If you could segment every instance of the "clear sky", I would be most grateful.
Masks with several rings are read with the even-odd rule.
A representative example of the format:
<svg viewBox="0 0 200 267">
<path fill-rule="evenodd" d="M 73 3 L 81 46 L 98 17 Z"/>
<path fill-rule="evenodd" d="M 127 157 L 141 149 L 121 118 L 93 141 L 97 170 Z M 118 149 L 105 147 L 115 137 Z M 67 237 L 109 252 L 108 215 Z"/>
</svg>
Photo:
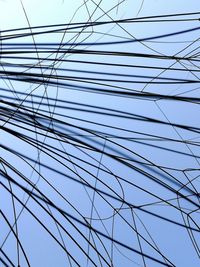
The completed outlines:
<svg viewBox="0 0 200 267">
<path fill-rule="evenodd" d="M 0 146 L 0 227 L 0 266 L 40 267 L 88 266 L 110 266 L 114 267 L 131 266 L 155 267 L 160 266 L 174 266 L 178 267 L 199 266 L 199 210 L 200 206 L 199 197 L 199 121 L 200 116 L 199 103 L 199 26 L 200 5 L 198 0 L 185 1 L 137 0 L 21 0 L 1 0 L 0 5 Z"/>
</svg>

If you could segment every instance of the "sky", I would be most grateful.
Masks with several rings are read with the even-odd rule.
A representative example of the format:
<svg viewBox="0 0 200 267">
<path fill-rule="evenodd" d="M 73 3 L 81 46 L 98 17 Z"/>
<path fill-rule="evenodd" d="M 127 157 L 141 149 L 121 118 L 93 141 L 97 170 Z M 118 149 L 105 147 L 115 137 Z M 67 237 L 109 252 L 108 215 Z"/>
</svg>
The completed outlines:
<svg viewBox="0 0 200 267">
<path fill-rule="evenodd" d="M 0 245 L 0 266 L 40 267 L 69 266 L 79 266 L 83 267 L 98 266 L 126 267 L 133 266 L 155 267 L 160 266 L 174 266 L 178 267 L 199 266 L 199 166 L 199 59 L 199 24 L 200 6 L 198 0 L 184 1 L 173 1 L 150 0 L 146 1 L 118 0 L 67 0 L 33 0 L 1 0 L 0 5 L 0 92 L 0 175 Z"/>
</svg>

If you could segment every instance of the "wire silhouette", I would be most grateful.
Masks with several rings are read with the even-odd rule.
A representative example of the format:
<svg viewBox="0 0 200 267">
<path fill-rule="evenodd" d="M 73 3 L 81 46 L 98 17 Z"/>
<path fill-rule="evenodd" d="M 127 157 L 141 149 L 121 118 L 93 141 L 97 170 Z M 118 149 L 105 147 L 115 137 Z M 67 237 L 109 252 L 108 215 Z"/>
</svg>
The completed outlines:
<svg viewBox="0 0 200 267">
<path fill-rule="evenodd" d="M 0 170 L 1 198 L 0 222 L 2 227 L 0 256 L 1 266 L 49 266 L 54 259 L 61 266 L 183 266 L 187 258 L 190 263 L 194 259 L 198 262 L 200 254 L 199 244 L 199 132 L 199 51 L 199 12 L 165 14 L 140 16 L 145 2 L 140 3 L 138 14 L 132 17 L 119 18 L 121 8 L 131 6 L 125 1 L 111 1 L 110 7 L 105 7 L 105 1 L 83 0 L 69 23 L 35 26 L 31 26 L 25 6 L 21 0 L 21 7 L 27 19 L 28 27 L 1 30 L 0 41 L 0 78 L 1 166 Z M 82 21 L 74 22 L 75 16 L 84 9 L 89 19 Z M 174 242 L 180 248 L 174 251 Z"/>
</svg>

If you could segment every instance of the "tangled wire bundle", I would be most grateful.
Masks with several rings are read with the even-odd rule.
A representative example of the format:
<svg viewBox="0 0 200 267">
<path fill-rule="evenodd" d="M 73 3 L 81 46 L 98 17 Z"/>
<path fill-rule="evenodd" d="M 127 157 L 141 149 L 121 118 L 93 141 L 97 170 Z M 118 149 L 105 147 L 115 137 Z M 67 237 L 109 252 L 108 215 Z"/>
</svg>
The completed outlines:
<svg viewBox="0 0 200 267">
<path fill-rule="evenodd" d="M 147 267 L 164 266 L 198 266 L 200 253 L 199 184 L 200 155 L 199 150 L 200 127 L 199 92 L 200 59 L 199 54 L 200 13 L 198 0 L 192 0 L 187 3 L 177 0 L 174 4 L 161 1 L 98 0 L 62 1 L 21 1 L 15 2 L 11 8 L 15 14 L 12 26 L 0 20 L 0 122 L 0 246 L 0 258 L 1 266 L 34 266 L 82 266 L 95 266 L 100 267 L 143 266 Z M 0 3 L 2 17 L 9 5 L 9 0 Z"/>
</svg>

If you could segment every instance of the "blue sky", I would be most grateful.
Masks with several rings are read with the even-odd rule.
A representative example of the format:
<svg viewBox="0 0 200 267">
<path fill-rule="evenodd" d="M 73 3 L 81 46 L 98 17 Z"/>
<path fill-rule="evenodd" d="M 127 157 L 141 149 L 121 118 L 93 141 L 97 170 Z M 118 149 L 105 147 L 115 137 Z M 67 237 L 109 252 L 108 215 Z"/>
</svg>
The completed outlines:
<svg viewBox="0 0 200 267">
<path fill-rule="evenodd" d="M 140 19 L 142 17 L 199 12 L 200 3 L 196 0 L 185 2 L 177 0 L 164 2 L 159 0 L 135 1 L 78 0 L 74 1 L 59 0 L 51 1 L 28 0 L 18 1 L 5 0 L 0 2 L 1 60 L 0 101 L 0 145 L 1 167 L 0 186 L 1 262 L 2 266 L 39 266 L 43 267 L 64 266 L 111 266 L 115 267 L 128 266 L 167 266 L 186 267 L 199 265 L 199 111 L 199 30 L 173 35 L 178 32 L 199 27 L 198 14 Z M 135 40 L 166 34 L 173 34 L 167 37 L 140 42 Z M 120 44 L 119 41 L 134 41 Z"/>
</svg>

